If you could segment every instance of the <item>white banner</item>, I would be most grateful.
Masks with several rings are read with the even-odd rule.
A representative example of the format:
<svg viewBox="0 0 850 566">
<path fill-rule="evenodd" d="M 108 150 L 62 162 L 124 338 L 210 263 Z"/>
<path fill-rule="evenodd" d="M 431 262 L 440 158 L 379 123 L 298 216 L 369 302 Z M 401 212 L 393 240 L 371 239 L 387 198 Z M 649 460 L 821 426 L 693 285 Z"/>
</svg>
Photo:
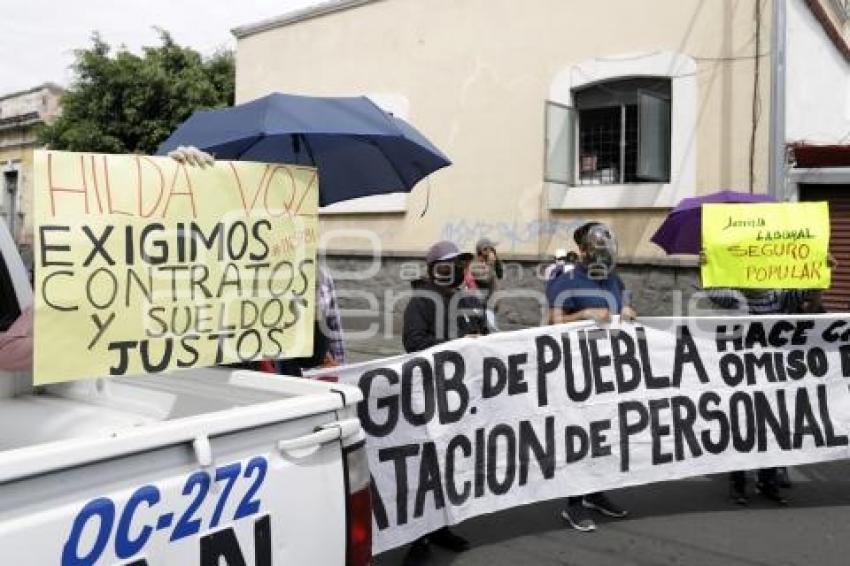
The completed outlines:
<svg viewBox="0 0 850 566">
<path fill-rule="evenodd" d="M 600 328 L 583 322 L 453 341 L 421 352 L 335 369 L 342 382 L 359 385 L 366 395 L 358 413 L 365 430 L 374 490 L 374 553 L 396 547 L 447 524 L 522 504 L 626 486 L 720 472 L 848 458 L 850 426 L 850 396 L 845 378 L 850 377 L 850 323 L 846 314 L 805 317 L 703 318 L 652 318 Z"/>
</svg>

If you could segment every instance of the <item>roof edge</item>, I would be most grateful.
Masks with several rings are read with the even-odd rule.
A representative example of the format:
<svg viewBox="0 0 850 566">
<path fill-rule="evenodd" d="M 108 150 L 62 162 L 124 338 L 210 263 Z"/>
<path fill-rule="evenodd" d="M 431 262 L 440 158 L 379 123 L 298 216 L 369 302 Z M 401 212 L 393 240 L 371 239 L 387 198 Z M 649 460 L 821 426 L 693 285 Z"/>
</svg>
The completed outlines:
<svg viewBox="0 0 850 566">
<path fill-rule="evenodd" d="M 238 40 L 266 31 L 346 10 L 377 2 L 382 0 L 327 0 L 314 5 L 290 11 L 280 15 L 254 23 L 233 28 L 231 32 Z"/>
<path fill-rule="evenodd" d="M 816 19 L 821 25 L 827 35 L 841 55 L 843 56 L 846 62 L 850 63 L 850 43 L 837 23 L 833 21 L 826 9 L 820 1 L 816 0 L 805 0 L 806 4 Z"/>
<path fill-rule="evenodd" d="M 31 88 L 4 94 L 0 94 L 0 101 L 15 97 L 33 93 L 46 89 L 61 92 L 65 92 L 65 88 L 56 83 L 52 82 L 46 82 Z"/>
<path fill-rule="evenodd" d="M 794 159 L 794 168 L 817 168 L 840 167 L 850 167 L 850 144 L 810 144 L 802 143 L 790 144 Z"/>
</svg>

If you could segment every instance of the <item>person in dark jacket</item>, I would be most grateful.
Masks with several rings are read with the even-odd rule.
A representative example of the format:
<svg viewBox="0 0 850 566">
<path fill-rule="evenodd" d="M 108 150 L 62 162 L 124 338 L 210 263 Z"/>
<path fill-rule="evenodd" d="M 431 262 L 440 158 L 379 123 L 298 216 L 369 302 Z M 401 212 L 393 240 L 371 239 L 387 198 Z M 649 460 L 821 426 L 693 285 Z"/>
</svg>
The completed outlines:
<svg viewBox="0 0 850 566">
<path fill-rule="evenodd" d="M 442 241 L 433 245 L 426 254 L 427 276 L 412 282 L 414 293 L 405 310 L 403 322 L 403 344 L 406 352 L 416 352 L 456 338 L 488 334 L 483 304 L 478 296 L 463 289 L 464 273 L 473 255 L 461 252 L 456 245 L 448 241 Z"/>
<path fill-rule="evenodd" d="M 482 300 L 463 289 L 448 293 L 429 280 L 423 279 L 411 283 L 414 293 L 404 314 L 403 343 L 406 352 L 416 352 L 455 339 L 468 336 L 480 336 L 488 333 L 484 306 Z"/>
<path fill-rule="evenodd" d="M 431 246 L 426 256 L 427 277 L 411 282 L 414 292 L 404 312 L 403 325 L 403 344 L 406 352 L 417 352 L 457 338 L 487 334 L 484 306 L 478 296 L 463 289 L 464 275 L 473 254 L 462 253 L 453 242 L 441 241 Z M 462 552 L 470 548 L 467 540 L 451 531 L 448 527 L 443 527 L 418 539 L 412 543 L 404 560 L 406 566 L 428 564 L 430 560 L 430 543 L 455 552 Z"/>
</svg>

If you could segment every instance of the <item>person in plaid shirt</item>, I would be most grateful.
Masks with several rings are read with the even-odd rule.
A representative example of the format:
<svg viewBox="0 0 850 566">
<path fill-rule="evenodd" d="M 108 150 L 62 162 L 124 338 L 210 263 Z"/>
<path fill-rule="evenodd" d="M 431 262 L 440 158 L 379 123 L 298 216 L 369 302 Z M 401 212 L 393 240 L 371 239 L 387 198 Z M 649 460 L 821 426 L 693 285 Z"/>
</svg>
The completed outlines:
<svg viewBox="0 0 850 566">
<path fill-rule="evenodd" d="M 335 287 L 332 277 L 325 267 L 317 264 L 316 273 L 316 288 L 315 317 L 313 341 L 313 355 L 304 357 L 276 360 L 276 373 L 293 376 L 303 376 L 303 370 L 334 367 L 345 364 L 346 358 L 341 321 L 338 308 Z"/>
<path fill-rule="evenodd" d="M 316 319 L 321 326 L 321 332 L 327 344 L 325 355 L 320 365 L 344 365 L 346 361 L 346 354 L 344 344 L 342 327 L 338 307 L 335 285 L 330 273 L 323 266 L 319 265 L 316 272 L 317 277 L 316 288 L 317 297 L 316 306 Z"/>
</svg>

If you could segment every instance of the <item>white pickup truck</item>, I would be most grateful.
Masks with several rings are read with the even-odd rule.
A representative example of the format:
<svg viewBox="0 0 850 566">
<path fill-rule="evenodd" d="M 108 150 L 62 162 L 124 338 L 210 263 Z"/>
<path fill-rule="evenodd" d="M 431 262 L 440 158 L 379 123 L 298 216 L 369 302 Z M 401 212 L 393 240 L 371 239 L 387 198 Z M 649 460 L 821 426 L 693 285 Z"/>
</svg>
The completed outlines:
<svg viewBox="0 0 850 566">
<path fill-rule="evenodd" d="M 91 565 L 176 566 L 371 565 L 371 510 L 368 471 L 362 433 L 354 408 L 363 396 L 357 388 L 316 381 L 212 368 L 180 372 L 165 376 L 90 380 L 33 389 L 29 375 L 0 375 L 0 564 L 13 566 L 86 566 Z M 0 289 L 6 322 L 33 302 L 27 274 L 5 224 L 0 225 Z M 57 355 L 84 355 L 74 351 Z"/>
</svg>

